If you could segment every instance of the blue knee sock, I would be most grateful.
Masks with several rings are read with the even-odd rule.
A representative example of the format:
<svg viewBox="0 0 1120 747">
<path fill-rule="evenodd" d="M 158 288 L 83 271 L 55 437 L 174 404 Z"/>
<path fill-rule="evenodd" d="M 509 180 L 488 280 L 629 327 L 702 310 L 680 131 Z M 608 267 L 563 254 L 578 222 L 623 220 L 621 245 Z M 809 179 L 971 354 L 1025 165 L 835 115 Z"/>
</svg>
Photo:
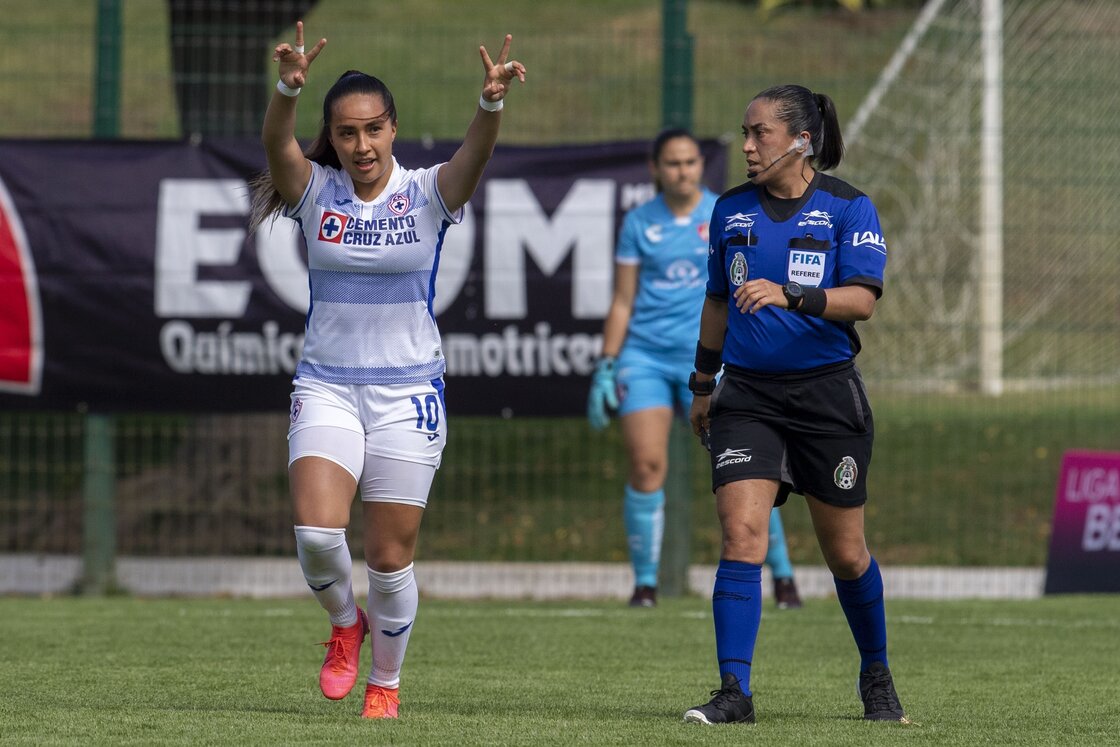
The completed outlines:
<svg viewBox="0 0 1120 747">
<path fill-rule="evenodd" d="M 882 577 L 876 561 L 872 556 L 869 568 L 860 578 L 853 580 L 834 579 L 839 601 L 844 612 L 861 656 L 861 671 L 866 671 L 873 662 L 881 662 L 887 667 L 887 641 Z"/>
<path fill-rule="evenodd" d="M 657 586 L 659 563 L 664 525 L 664 511 L 665 495 L 663 489 L 646 493 L 637 491 L 628 484 L 625 489 L 624 510 L 624 519 L 631 561 L 634 571 L 636 586 Z"/>
<path fill-rule="evenodd" d="M 771 511 L 769 522 L 769 533 L 768 550 L 764 563 L 769 566 L 775 579 L 788 579 L 793 577 L 793 569 L 789 558 L 784 531 L 779 509 L 775 508 Z"/>
<path fill-rule="evenodd" d="M 712 601 L 717 655 L 721 677 L 728 672 L 738 677 L 740 687 L 745 694 L 750 695 L 750 678 L 752 658 L 761 619 L 761 566 L 755 564 L 721 559 L 717 569 Z"/>
</svg>

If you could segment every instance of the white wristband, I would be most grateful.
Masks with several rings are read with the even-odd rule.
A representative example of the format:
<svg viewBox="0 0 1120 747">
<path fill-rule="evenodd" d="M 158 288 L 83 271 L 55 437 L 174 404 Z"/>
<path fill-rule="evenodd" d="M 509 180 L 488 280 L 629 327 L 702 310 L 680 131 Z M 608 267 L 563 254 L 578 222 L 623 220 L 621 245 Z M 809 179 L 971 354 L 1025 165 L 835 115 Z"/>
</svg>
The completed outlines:
<svg viewBox="0 0 1120 747">
<path fill-rule="evenodd" d="M 291 88 L 284 84 L 282 80 L 278 80 L 276 86 L 277 91 L 288 97 L 295 97 L 299 95 L 302 89 L 300 88 Z"/>
<path fill-rule="evenodd" d="M 496 112 L 502 110 L 504 106 L 504 99 L 500 99 L 496 101 L 492 102 L 485 99 L 484 96 L 480 95 L 479 106 L 483 109 L 489 112 Z"/>
</svg>

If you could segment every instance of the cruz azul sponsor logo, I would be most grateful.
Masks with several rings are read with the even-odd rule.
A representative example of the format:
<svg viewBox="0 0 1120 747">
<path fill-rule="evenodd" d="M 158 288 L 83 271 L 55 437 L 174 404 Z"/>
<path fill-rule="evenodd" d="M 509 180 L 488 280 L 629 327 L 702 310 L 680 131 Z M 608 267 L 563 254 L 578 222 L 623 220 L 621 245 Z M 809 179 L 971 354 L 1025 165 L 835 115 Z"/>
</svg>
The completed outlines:
<svg viewBox="0 0 1120 747">
<path fill-rule="evenodd" d="M 645 229 L 644 234 L 650 243 L 657 243 L 661 242 L 663 237 L 662 228 L 661 224 L 651 224 Z"/>
<path fill-rule="evenodd" d="M 787 270 L 788 278 L 801 284 L 814 287 L 819 286 L 824 277 L 825 259 L 825 254 L 821 252 L 793 251 L 789 254 Z"/>
<path fill-rule="evenodd" d="M 854 247 L 859 246 L 866 245 L 886 255 L 886 243 L 880 234 L 869 231 L 863 232 L 853 232 L 851 242 Z"/>
<path fill-rule="evenodd" d="M 750 462 L 753 456 L 748 453 L 752 449 L 731 449 L 729 448 L 717 456 L 716 469 L 720 469 L 731 465 Z"/>
<path fill-rule="evenodd" d="M 347 246 L 357 246 L 372 247 L 395 246 L 420 242 L 416 229 L 416 215 L 407 215 L 397 217 L 385 217 L 369 219 L 350 217 L 346 219 L 340 243 Z"/>
<path fill-rule="evenodd" d="M 830 228 L 833 227 L 831 222 L 832 216 L 826 212 L 818 210 L 811 211 L 802 213 L 803 219 L 797 224 L 799 227 L 810 226 L 822 226 Z"/>
<path fill-rule="evenodd" d="M 321 241 L 338 244 L 342 242 L 343 230 L 347 221 L 347 216 L 341 214 L 328 211 L 324 211 L 320 223 L 318 239 Z"/>
<path fill-rule="evenodd" d="M 753 217 L 758 214 L 747 214 L 738 213 L 725 217 L 725 231 L 729 231 L 736 228 L 749 228 L 753 227 L 754 223 Z"/>
</svg>

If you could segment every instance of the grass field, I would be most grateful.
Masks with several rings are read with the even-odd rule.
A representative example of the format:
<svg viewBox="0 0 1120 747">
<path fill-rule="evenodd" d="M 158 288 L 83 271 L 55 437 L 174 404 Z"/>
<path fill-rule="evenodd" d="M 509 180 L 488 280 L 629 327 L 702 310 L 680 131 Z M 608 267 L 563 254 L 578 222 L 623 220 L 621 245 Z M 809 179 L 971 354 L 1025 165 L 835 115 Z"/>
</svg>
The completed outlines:
<svg viewBox="0 0 1120 747">
<path fill-rule="evenodd" d="M 1120 679 L 1116 675 L 1115 641 L 1120 630 L 1120 597 L 1074 596 L 1027 602 L 888 602 L 892 670 L 913 726 L 864 723 L 854 687 L 858 659 L 836 601 L 811 600 L 801 612 L 765 608 L 753 679 L 759 723 L 753 726 L 705 727 L 680 723 L 684 709 L 705 701 L 717 678 L 709 604 L 698 599 L 670 600 L 655 610 L 631 610 L 612 603 L 454 603 L 423 600 L 404 672 L 402 718 L 396 723 L 362 722 L 360 684 L 344 702 L 328 702 L 318 693 L 316 678 L 326 631 L 326 617 L 312 599 L 282 601 L 86 599 L 0 599 L 0 741 L 7 744 L 283 744 L 632 745 L 667 744 L 974 745 L 978 744 L 1079 745 L 1115 743 L 1120 730 Z"/>
</svg>

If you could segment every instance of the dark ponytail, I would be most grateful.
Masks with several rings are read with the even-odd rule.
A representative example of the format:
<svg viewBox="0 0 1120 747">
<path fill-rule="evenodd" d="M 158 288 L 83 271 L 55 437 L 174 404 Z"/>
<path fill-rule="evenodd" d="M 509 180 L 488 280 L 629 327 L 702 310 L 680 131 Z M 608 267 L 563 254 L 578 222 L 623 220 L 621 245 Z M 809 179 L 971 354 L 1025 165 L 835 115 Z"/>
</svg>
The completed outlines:
<svg viewBox="0 0 1120 747">
<path fill-rule="evenodd" d="M 811 160 L 816 170 L 827 171 L 839 165 L 843 157 L 844 149 L 840 127 L 834 103 L 827 94 L 815 93 L 804 87 L 797 85 L 783 85 L 769 88 L 757 94 L 754 98 L 773 101 L 775 105 L 775 116 L 786 125 L 788 134 L 794 135 L 804 130 L 810 132 L 813 151 Z"/>
<path fill-rule="evenodd" d="M 397 117 L 393 96 L 386 85 L 379 79 L 355 70 L 349 70 L 341 75 L 328 91 L 323 101 L 323 110 L 320 131 L 304 154 L 307 159 L 325 166 L 342 169 L 337 155 L 330 141 L 330 129 L 333 106 L 340 98 L 355 94 L 374 95 L 381 98 L 388 120 L 396 125 Z M 278 213 L 284 206 L 283 198 L 276 189 L 269 172 L 265 171 L 250 180 L 251 207 L 250 211 L 249 232 L 255 231 L 264 220 Z"/>
<path fill-rule="evenodd" d="M 825 171 L 835 168 L 840 164 L 844 154 L 844 147 L 838 117 L 834 103 L 828 95 L 821 93 L 814 94 L 817 107 L 821 115 L 821 130 L 819 138 L 814 136 L 814 163 L 817 170 Z"/>
</svg>

